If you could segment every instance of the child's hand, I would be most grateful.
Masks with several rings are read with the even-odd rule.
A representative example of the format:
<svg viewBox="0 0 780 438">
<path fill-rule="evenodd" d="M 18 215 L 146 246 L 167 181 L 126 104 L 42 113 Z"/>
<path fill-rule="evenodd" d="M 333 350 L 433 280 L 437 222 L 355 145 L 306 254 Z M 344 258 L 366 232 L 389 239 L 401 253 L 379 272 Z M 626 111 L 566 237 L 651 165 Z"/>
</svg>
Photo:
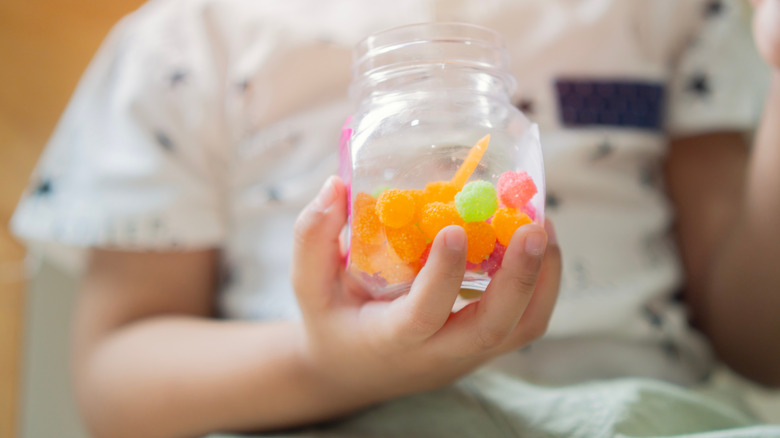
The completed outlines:
<svg viewBox="0 0 780 438">
<path fill-rule="evenodd" d="M 776 70 L 780 69 L 780 0 L 751 0 L 755 8 L 754 23 L 754 34 L 758 48 L 766 61 Z"/>
<path fill-rule="evenodd" d="M 436 237 L 427 263 L 414 282 L 410 292 L 392 301 L 374 301 L 345 274 L 339 246 L 339 234 L 346 221 L 346 190 L 342 181 L 334 176 L 326 184 L 318 196 L 301 214 L 296 225 L 296 239 L 292 278 L 306 326 L 306 345 L 302 348 L 305 359 L 334 393 L 370 403 L 447 384 L 495 356 L 527 345 L 545 332 L 557 295 L 561 268 L 560 253 L 552 233 L 549 240 L 544 228 L 528 224 L 517 231 L 509 245 L 501 268 L 480 301 L 472 303 L 456 313 L 451 312 L 465 272 L 466 236 L 462 228 L 455 226 L 446 227 Z"/>
</svg>

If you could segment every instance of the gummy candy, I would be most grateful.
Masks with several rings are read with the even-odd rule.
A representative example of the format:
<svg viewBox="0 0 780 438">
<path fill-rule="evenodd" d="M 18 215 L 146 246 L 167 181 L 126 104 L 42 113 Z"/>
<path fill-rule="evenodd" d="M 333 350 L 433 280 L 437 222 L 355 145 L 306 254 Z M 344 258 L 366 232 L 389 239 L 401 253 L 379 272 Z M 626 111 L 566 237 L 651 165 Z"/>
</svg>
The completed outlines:
<svg viewBox="0 0 780 438">
<path fill-rule="evenodd" d="M 411 281 L 417 274 L 421 268 L 419 261 L 412 263 L 407 263 L 403 261 L 392 251 L 386 249 L 379 253 L 374 257 L 373 262 L 379 273 L 388 283 L 393 284 Z"/>
<path fill-rule="evenodd" d="M 429 243 L 420 258 L 419 262 L 421 266 L 424 266 L 427 262 L 431 250 L 431 246 Z"/>
<path fill-rule="evenodd" d="M 510 207 L 519 209 L 526 205 L 537 192 L 537 188 L 532 178 L 526 172 L 522 171 L 517 172 L 507 171 L 500 176 L 497 183 L 497 187 L 498 195 L 503 205 Z"/>
<path fill-rule="evenodd" d="M 406 192 L 413 198 L 414 202 L 415 209 L 413 218 L 412 223 L 419 223 L 422 216 L 422 211 L 425 205 L 424 194 L 423 190 L 407 190 Z"/>
<path fill-rule="evenodd" d="M 440 230 L 449 225 L 457 225 L 464 226 L 465 223 L 458 213 L 455 205 L 451 203 L 434 202 L 424 206 L 420 226 L 421 229 L 429 240 L 433 240 Z"/>
<path fill-rule="evenodd" d="M 483 294 L 483 291 L 471 289 L 461 289 L 459 293 L 459 294 L 463 299 L 470 300 L 478 298 Z"/>
<path fill-rule="evenodd" d="M 381 225 L 375 209 L 376 199 L 365 193 L 358 193 L 354 202 L 353 224 L 352 225 L 353 232 L 357 239 L 369 244 L 377 244 L 381 242 Z"/>
<path fill-rule="evenodd" d="M 477 222 L 486 220 L 491 217 L 498 207 L 495 188 L 488 181 L 476 181 L 466 184 L 463 188 L 455 197 L 455 204 L 460 215 L 466 222 Z"/>
<path fill-rule="evenodd" d="M 456 194 L 458 193 L 459 189 L 455 184 L 449 181 L 435 181 L 427 184 L 423 193 L 423 199 L 424 203 L 439 202 L 445 203 L 453 201 Z"/>
<path fill-rule="evenodd" d="M 506 247 L 501 244 L 496 242 L 495 246 L 492 252 L 486 260 L 481 263 L 481 268 L 485 273 L 491 277 L 495 275 L 498 270 L 501 266 L 505 252 L 506 252 Z"/>
<path fill-rule="evenodd" d="M 388 243 L 398 257 L 403 261 L 408 263 L 417 262 L 421 257 L 427 246 L 426 238 L 422 231 L 415 225 L 406 225 L 400 228 L 386 228 L 386 234 Z"/>
<path fill-rule="evenodd" d="M 399 228 L 412 222 L 415 214 L 415 204 L 413 196 L 406 191 L 395 189 L 391 189 L 383 192 L 377 200 L 376 209 L 379 219 L 382 224 L 392 228 Z"/>
<path fill-rule="evenodd" d="M 489 144 L 490 138 L 489 134 L 479 140 L 476 145 L 472 147 L 469 153 L 451 181 L 458 189 L 462 188 L 477 167 Z"/>
<path fill-rule="evenodd" d="M 496 241 L 496 233 L 491 224 L 484 222 L 471 222 L 466 224 L 464 228 L 467 236 L 467 261 L 476 264 L 480 263 L 488 257 L 494 249 Z"/>
<path fill-rule="evenodd" d="M 524 225 L 532 223 L 531 219 L 526 214 L 510 208 L 501 208 L 496 211 L 491 223 L 496 232 L 497 239 L 502 245 L 507 246 L 509 243 L 516 229 Z"/>
<path fill-rule="evenodd" d="M 379 270 L 374 261 L 376 257 L 385 251 L 384 245 L 370 245 L 363 242 L 358 239 L 353 239 L 351 243 L 350 253 L 349 256 L 352 264 L 360 270 L 368 274 L 374 274 Z"/>
</svg>

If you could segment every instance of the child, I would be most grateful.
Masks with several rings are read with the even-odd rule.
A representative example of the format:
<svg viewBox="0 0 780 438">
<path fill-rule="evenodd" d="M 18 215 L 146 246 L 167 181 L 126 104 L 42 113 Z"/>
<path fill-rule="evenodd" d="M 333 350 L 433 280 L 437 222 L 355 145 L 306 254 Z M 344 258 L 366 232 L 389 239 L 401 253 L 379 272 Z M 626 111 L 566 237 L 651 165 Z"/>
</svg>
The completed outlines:
<svg viewBox="0 0 780 438">
<path fill-rule="evenodd" d="M 86 73 L 36 172 L 34 189 L 22 200 L 13 223 L 22 238 L 89 248 L 75 328 L 75 380 L 81 410 L 96 437 L 173 437 L 228 431 L 269 430 L 299 426 L 342 416 L 377 403 L 445 385 L 498 356 L 492 366 L 534 381 L 560 384 L 604 377 L 647 376 L 685 384 L 701 383 L 714 364 L 710 344 L 719 358 L 747 376 L 767 384 L 780 384 L 777 344 L 780 276 L 773 267 L 780 254 L 777 220 L 780 216 L 780 134 L 771 123 L 762 123 L 751 158 L 740 133 L 751 129 L 759 114 L 760 74 L 739 2 L 710 0 L 633 2 L 615 0 L 450 2 L 399 0 L 367 4 L 359 1 L 154 0 L 119 24 Z M 294 219 L 320 182 L 335 171 L 337 132 L 349 112 L 345 97 L 351 48 L 361 37 L 390 26 L 433 20 L 469 21 L 493 27 L 505 36 L 517 82 L 516 104 L 541 126 L 548 178 L 548 209 L 566 253 L 560 286 L 561 257 L 552 227 L 525 226 L 514 235 L 501 269 L 480 303 L 450 315 L 463 273 L 465 236 L 459 227 L 446 228 L 435 240 L 429 261 L 408 295 L 389 303 L 372 302 L 343 275 L 337 240 L 345 219 L 346 190 L 340 179 L 330 177 L 293 226 Z M 756 34 L 765 59 L 778 71 L 778 0 L 758 2 Z M 780 83 L 775 74 L 764 121 L 780 118 Z M 689 312 L 709 341 L 686 325 L 683 308 Z M 675 214 L 678 250 L 666 234 Z M 684 286 L 685 306 L 671 297 Z M 549 329 L 547 337 L 522 350 Z"/>
</svg>

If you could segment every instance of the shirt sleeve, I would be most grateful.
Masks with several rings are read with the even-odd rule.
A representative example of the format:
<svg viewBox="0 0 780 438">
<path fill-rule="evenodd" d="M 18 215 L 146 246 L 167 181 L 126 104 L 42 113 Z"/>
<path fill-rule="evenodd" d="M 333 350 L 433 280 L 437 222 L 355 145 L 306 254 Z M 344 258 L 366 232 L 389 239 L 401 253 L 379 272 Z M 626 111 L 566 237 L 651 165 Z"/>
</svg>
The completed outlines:
<svg viewBox="0 0 780 438">
<path fill-rule="evenodd" d="M 12 219 L 11 227 L 18 237 L 31 242 L 50 242 L 77 247 L 98 247 L 129 250 L 160 250 L 217 247 L 225 237 L 225 208 L 224 179 L 231 149 L 223 122 L 224 96 L 217 45 L 206 24 L 190 18 L 184 20 L 178 12 L 180 2 L 158 2 L 150 3 L 123 20 L 113 29 L 86 71 L 41 158 Z"/>
<path fill-rule="evenodd" d="M 670 85 L 667 127 L 669 134 L 674 137 L 693 135 L 706 132 L 730 130 L 746 131 L 754 128 L 760 116 L 769 76 L 768 69 L 757 53 L 750 29 L 750 8 L 748 2 L 739 0 L 696 0 L 696 20 L 688 21 L 693 29 L 685 42 L 686 46 L 676 59 Z"/>
</svg>

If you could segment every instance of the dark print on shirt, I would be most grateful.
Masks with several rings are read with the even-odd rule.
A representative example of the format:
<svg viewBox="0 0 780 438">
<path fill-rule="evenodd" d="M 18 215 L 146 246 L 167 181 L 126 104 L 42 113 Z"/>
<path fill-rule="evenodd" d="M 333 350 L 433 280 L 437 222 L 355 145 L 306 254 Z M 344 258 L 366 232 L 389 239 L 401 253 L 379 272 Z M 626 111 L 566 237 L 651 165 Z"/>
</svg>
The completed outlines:
<svg viewBox="0 0 780 438">
<path fill-rule="evenodd" d="M 686 89 L 691 93 L 702 98 L 710 95 L 711 89 L 709 79 L 707 75 L 701 72 L 698 72 L 691 77 L 688 82 Z"/>
<path fill-rule="evenodd" d="M 32 195 L 39 197 L 44 197 L 48 196 L 52 193 L 53 189 L 52 183 L 49 178 L 44 178 L 39 181 L 32 190 Z"/>
<path fill-rule="evenodd" d="M 580 128 L 592 126 L 604 126 L 659 131 L 662 125 L 665 90 L 661 83 L 624 80 L 602 80 L 567 78 L 563 78 L 555 80 L 555 89 L 558 101 L 560 119 L 563 125 L 570 128 Z"/>
<path fill-rule="evenodd" d="M 534 101 L 528 98 L 521 98 L 516 105 L 519 110 L 523 112 L 526 116 L 530 116 L 535 114 L 535 105 Z"/>
<path fill-rule="evenodd" d="M 174 146 L 168 135 L 161 131 L 157 131 L 155 134 L 155 138 L 158 144 L 171 153 L 174 149 Z"/>
<path fill-rule="evenodd" d="M 170 75 L 169 79 L 170 87 L 175 88 L 179 85 L 185 83 L 188 76 L 188 72 L 181 70 L 176 70 Z"/>
<path fill-rule="evenodd" d="M 711 0 L 706 3 L 704 11 L 704 16 L 707 18 L 714 18 L 722 15 L 725 9 L 725 5 L 723 4 L 722 0 Z"/>
<path fill-rule="evenodd" d="M 590 157 L 592 161 L 596 161 L 604 158 L 612 154 L 614 150 L 614 148 L 610 142 L 605 140 L 598 145 L 595 150 Z"/>
</svg>

